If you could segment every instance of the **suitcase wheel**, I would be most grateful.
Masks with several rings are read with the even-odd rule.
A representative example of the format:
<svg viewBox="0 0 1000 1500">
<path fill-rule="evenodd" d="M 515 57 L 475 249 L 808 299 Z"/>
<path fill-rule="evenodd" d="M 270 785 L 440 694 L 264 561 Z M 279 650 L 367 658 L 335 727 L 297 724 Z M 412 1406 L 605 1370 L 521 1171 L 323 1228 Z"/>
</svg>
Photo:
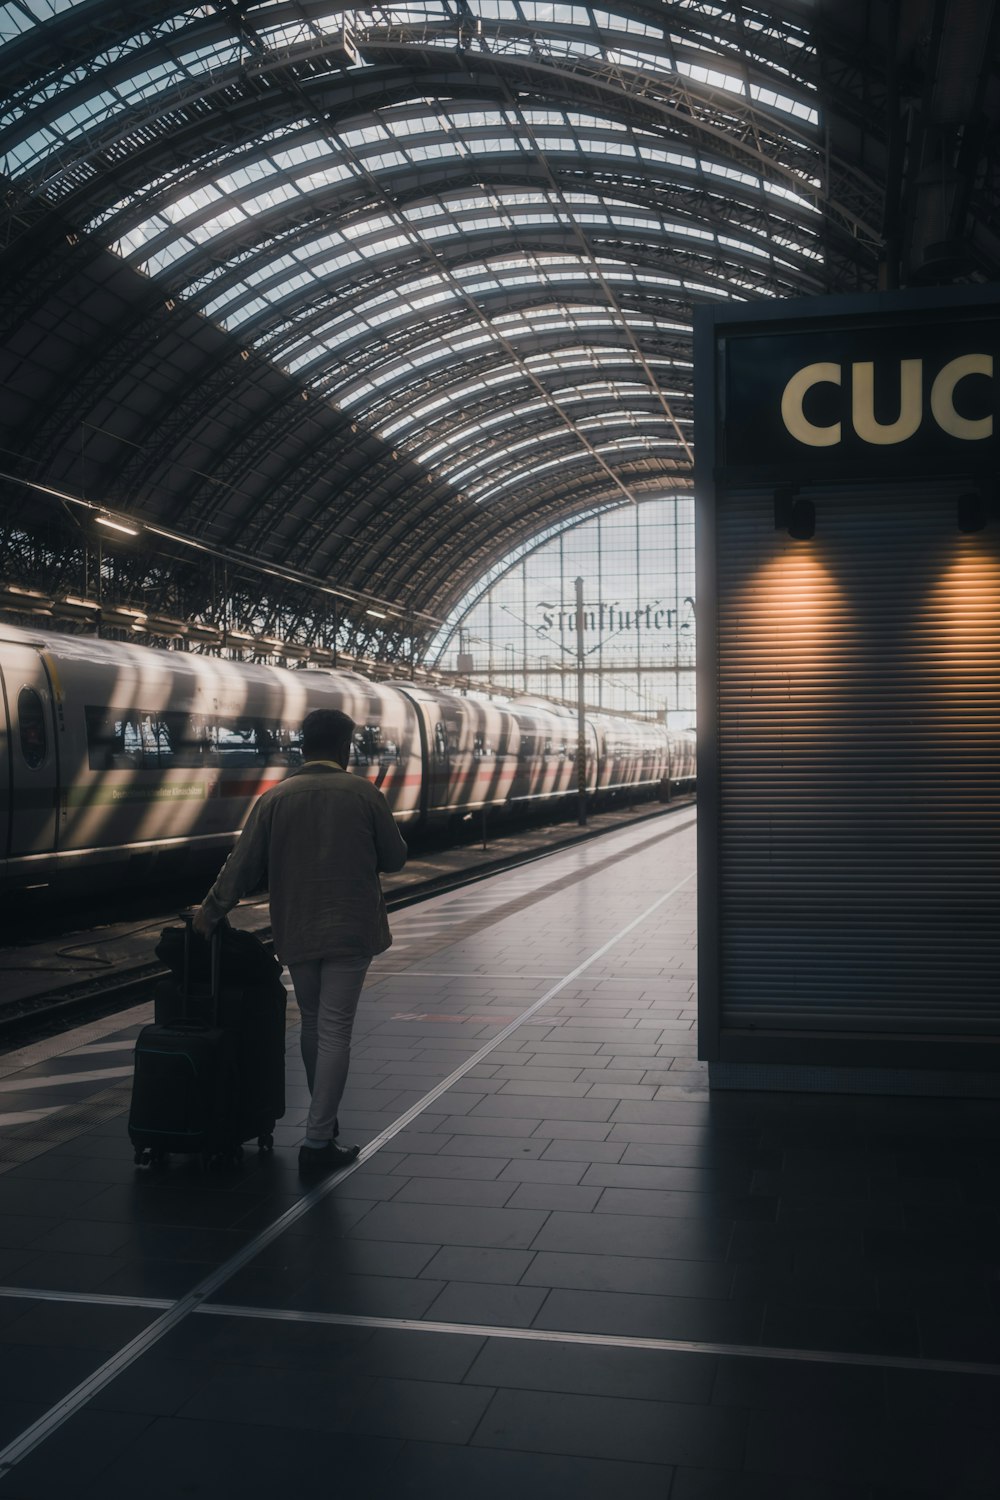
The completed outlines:
<svg viewBox="0 0 1000 1500">
<path fill-rule="evenodd" d="M 149 1170 L 163 1168 L 168 1160 L 166 1151 L 148 1147 L 135 1149 L 134 1160 L 135 1165 Z"/>
<path fill-rule="evenodd" d="M 272 1134 L 268 1133 L 263 1133 L 258 1138 L 257 1144 L 259 1152 L 266 1153 L 273 1152 L 274 1148 L 274 1138 Z"/>
</svg>

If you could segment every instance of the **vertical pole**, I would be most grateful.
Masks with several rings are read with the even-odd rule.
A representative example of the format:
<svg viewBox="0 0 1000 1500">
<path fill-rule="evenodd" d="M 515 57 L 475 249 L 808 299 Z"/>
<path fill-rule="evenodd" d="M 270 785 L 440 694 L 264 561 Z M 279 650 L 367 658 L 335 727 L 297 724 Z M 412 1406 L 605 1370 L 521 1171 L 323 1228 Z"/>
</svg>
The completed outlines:
<svg viewBox="0 0 1000 1500">
<path fill-rule="evenodd" d="M 636 634 L 635 638 L 636 654 L 636 692 L 639 713 L 645 712 L 642 694 L 642 652 L 643 634 L 639 626 L 642 592 L 642 556 L 640 546 L 640 509 L 637 504 L 634 508 L 635 539 L 636 595 Z"/>
<path fill-rule="evenodd" d="M 527 594 L 526 559 L 522 559 L 522 598 L 521 605 L 522 627 L 522 675 L 523 691 L 526 695 L 529 691 L 528 662 L 528 617 Z"/>
<path fill-rule="evenodd" d="M 586 728 L 584 702 L 584 582 L 581 576 L 575 579 L 576 604 L 577 670 L 577 738 L 578 826 L 586 826 L 587 821 L 586 802 L 587 780 L 586 745 Z"/>
<path fill-rule="evenodd" d="M 598 621 L 597 662 L 597 707 L 600 711 L 605 708 L 604 701 L 605 664 L 603 657 L 603 626 L 600 616 L 600 601 L 604 599 L 603 540 L 605 527 L 603 514 L 596 517 L 598 582 L 597 590 L 598 606 Z"/>
</svg>

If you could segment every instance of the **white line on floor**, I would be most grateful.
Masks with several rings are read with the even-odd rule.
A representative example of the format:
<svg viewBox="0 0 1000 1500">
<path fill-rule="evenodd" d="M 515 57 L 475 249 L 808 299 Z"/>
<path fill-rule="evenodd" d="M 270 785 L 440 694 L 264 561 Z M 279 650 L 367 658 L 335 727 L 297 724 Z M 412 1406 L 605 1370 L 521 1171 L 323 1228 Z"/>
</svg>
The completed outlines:
<svg viewBox="0 0 1000 1500">
<path fill-rule="evenodd" d="M 558 980 L 560 976 L 552 974 L 544 974 L 538 975 L 514 973 L 495 974 L 472 971 L 458 972 L 402 970 L 369 976 L 368 987 L 376 982 L 391 979 L 406 979 L 424 977 L 467 980 L 502 980 L 508 983 L 513 980 L 522 980 L 526 982 L 542 982 Z"/>
<path fill-rule="evenodd" d="M 0 1296 L 28 1300 L 76 1303 L 90 1305 L 155 1309 L 164 1310 L 173 1306 L 175 1299 L 156 1298 L 88 1292 L 74 1292 L 48 1289 L 12 1287 L 0 1287 Z"/>
<path fill-rule="evenodd" d="M 692 1353 L 718 1356 L 910 1370 L 934 1373 L 956 1373 L 1000 1377 L 1000 1365 L 939 1358 L 674 1339 L 439 1321 L 427 1319 L 405 1319 L 320 1311 L 204 1302 L 193 1309 L 193 1314 L 235 1318 L 472 1337 L 662 1352 Z M 157 1310 L 173 1308 L 171 1299 L 25 1288 L 0 1287 L 0 1297 Z"/>
<path fill-rule="evenodd" d="M 554 1330 L 387 1318 L 361 1315 L 263 1308 L 216 1303 L 204 1304 L 194 1310 L 199 1314 L 358 1327 L 469 1336 L 665 1352 L 697 1353 L 761 1359 L 776 1359 L 815 1363 L 857 1365 L 925 1371 L 1000 1376 L 1000 1365 L 928 1358 L 740 1344 Z"/>
</svg>

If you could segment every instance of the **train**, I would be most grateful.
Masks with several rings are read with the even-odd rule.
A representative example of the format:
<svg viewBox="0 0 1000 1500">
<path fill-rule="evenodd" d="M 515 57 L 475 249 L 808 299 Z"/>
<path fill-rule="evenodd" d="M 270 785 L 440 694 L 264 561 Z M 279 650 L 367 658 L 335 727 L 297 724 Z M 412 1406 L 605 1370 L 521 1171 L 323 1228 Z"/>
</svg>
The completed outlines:
<svg viewBox="0 0 1000 1500">
<path fill-rule="evenodd" d="M 132 879 L 229 852 L 255 798 L 301 761 L 300 725 L 315 708 L 339 708 L 357 724 L 349 770 L 375 781 L 403 828 L 430 829 L 475 815 L 557 804 L 578 791 L 576 713 L 542 698 L 465 695 L 404 681 L 374 682 L 352 672 L 246 663 L 86 636 L 30 630 L 0 623 L 0 889 L 61 888 L 104 872 Z M 696 771 L 693 733 L 609 715 L 589 714 L 586 720 L 586 792 L 592 801 L 692 787 Z"/>
</svg>

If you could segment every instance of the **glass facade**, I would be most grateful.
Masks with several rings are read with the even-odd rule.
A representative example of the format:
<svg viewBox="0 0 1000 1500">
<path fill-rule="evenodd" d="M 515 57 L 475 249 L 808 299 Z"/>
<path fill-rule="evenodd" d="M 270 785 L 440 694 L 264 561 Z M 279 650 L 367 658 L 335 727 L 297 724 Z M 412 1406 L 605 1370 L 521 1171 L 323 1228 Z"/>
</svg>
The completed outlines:
<svg viewBox="0 0 1000 1500">
<path fill-rule="evenodd" d="M 531 693 L 575 703 L 577 692 L 577 621 L 575 579 L 583 578 L 584 696 L 589 708 L 637 714 L 683 729 L 695 724 L 694 503 L 690 493 L 612 509 L 570 525 L 503 565 L 453 612 L 427 660 L 443 669 L 489 681 L 513 693 Z"/>
</svg>

